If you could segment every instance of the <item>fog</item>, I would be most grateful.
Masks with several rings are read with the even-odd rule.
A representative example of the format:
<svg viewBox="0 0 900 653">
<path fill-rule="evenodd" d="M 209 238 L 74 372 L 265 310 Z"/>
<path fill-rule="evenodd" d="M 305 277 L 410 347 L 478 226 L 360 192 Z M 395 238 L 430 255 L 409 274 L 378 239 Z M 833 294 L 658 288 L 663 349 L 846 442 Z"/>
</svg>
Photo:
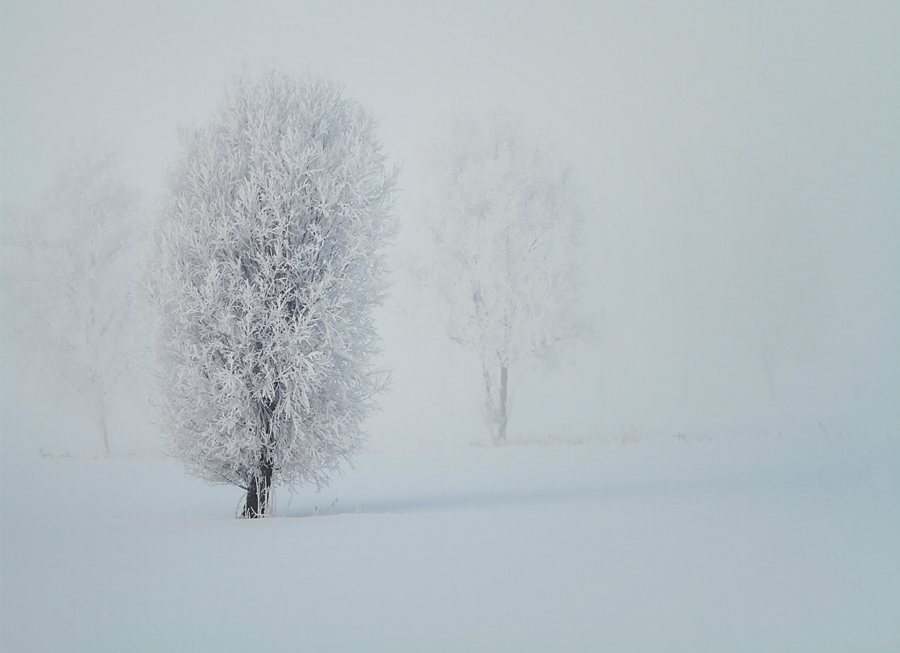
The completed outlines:
<svg viewBox="0 0 900 653">
<path fill-rule="evenodd" d="M 489 108 L 509 111 L 554 142 L 580 181 L 586 222 L 583 301 L 595 317 L 595 335 L 553 367 L 513 368 L 510 439 L 818 431 L 900 435 L 900 64 L 900 7 L 891 3 L 532 3 L 398 3 L 227 2 L 4 2 L 0 27 L 2 200 L 5 207 L 30 202 L 45 188 L 72 142 L 101 136 L 116 146 L 127 181 L 141 190 L 147 212 L 162 191 L 165 171 L 178 152 L 177 127 L 206 122 L 233 74 L 270 67 L 327 75 L 381 118 L 380 133 L 389 157 L 403 166 L 398 210 L 404 229 L 395 248 L 396 290 L 379 316 L 385 362 L 394 367 L 393 386 L 369 428 L 374 449 L 396 443 L 488 442 L 480 411 L 480 373 L 477 360 L 446 342 L 411 305 L 403 278 L 404 254 L 414 250 L 434 144 L 456 112 Z"/>
<path fill-rule="evenodd" d="M 0 649 L 21 651 L 180 650 L 461 651 L 897 651 L 900 561 L 900 2 L 406 2 L 181 0 L 64 2 L 5 0 L 0 5 L 0 550 Z M 101 357 L 101 353 L 140 352 L 142 313 L 100 309 L 142 251 L 118 249 L 125 242 L 147 243 L 169 167 L 179 155 L 178 127 L 205 124 L 234 75 L 271 69 L 326 76 L 377 116 L 386 155 L 401 166 L 397 211 L 402 228 L 389 255 L 395 283 L 376 321 L 393 382 L 366 423 L 367 445 L 325 488 L 277 486 L 268 519 L 238 519 L 245 491 L 233 485 L 206 485 L 164 452 L 145 356 Z M 509 114 L 528 135 L 551 141 L 574 175 L 584 222 L 576 303 L 591 336 L 570 343 L 554 360 L 511 365 L 508 446 L 492 446 L 477 356 L 450 341 L 434 318 L 434 295 L 415 283 L 408 264 L 424 251 L 423 228 L 444 138 L 454 116 Z M 112 144 L 130 194 L 105 160 L 76 169 L 60 191 L 56 174 L 77 144 Z M 79 226 L 101 212 L 132 217 L 138 238 L 126 240 L 127 224 L 114 224 L 98 237 Z M 116 265 L 65 295 L 102 245 Z M 58 296 L 75 306 L 57 321 Z M 106 203 L 92 214 L 91 191 Z M 107 352 L 102 335 L 121 336 Z"/>
</svg>

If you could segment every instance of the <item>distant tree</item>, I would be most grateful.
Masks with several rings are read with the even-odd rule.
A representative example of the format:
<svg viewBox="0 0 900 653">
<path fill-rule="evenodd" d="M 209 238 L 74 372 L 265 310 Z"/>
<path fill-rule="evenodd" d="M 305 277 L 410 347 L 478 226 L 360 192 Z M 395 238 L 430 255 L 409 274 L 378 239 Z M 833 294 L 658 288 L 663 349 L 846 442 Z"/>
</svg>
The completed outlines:
<svg viewBox="0 0 900 653">
<path fill-rule="evenodd" d="M 568 169 L 557 161 L 551 148 L 540 140 L 527 138 L 509 119 L 495 116 L 480 121 L 471 117 L 459 120 L 452 126 L 450 142 L 438 166 L 437 195 L 425 215 L 429 245 L 415 274 L 444 307 L 443 320 L 449 337 L 479 355 L 482 365 L 487 418 L 495 445 L 506 440 L 509 413 L 508 394 L 510 366 L 550 353 L 555 345 L 581 331 L 570 303 L 577 274 L 576 235 L 580 220 L 574 199 L 573 181 Z"/>
<path fill-rule="evenodd" d="M 7 210 L 3 236 L 3 267 L 6 325 L 29 339 L 49 358 L 54 371 L 60 373 L 76 391 L 87 397 L 96 417 L 104 457 L 110 453 L 107 421 L 112 393 L 129 363 L 131 351 L 131 290 L 133 254 L 131 237 L 135 226 L 137 193 L 123 183 L 114 154 L 97 143 L 78 146 L 59 170 L 54 182 L 33 207 Z"/>
<path fill-rule="evenodd" d="M 374 407 L 373 396 L 383 388 L 387 374 L 371 362 L 378 345 L 371 312 L 386 294 L 386 266 L 383 248 L 395 230 L 394 205 L 395 173 L 387 168 L 372 116 L 356 102 L 343 98 L 341 87 L 322 81 L 271 73 L 259 80 L 243 77 L 227 93 L 214 120 L 204 128 L 181 132 L 184 151 L 171 174 L 158 226 L 158 253 L 150 288 L 159 315 L 158 352 L 162 421 L 172 449 L 191 472 L 211 482 L 234 484 L 247 491 L 243 517 L 263 517 L 270 508 L 270 489 L 276 483 L 328 482 L 328 473 L 351 459 L 363 439 L 361 423 Z"/>
</svg>

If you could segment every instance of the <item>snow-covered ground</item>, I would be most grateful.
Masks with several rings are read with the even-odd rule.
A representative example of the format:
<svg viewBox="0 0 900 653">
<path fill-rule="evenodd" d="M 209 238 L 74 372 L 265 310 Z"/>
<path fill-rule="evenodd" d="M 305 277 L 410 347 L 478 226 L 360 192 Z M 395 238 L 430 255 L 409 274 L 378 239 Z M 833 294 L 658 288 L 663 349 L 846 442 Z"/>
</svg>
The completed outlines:
<svg viewBox="0 0 900 653">
<path fill-rule="evenodd" d="M 2 651 L 900 651 L 900 444 L 896 440 L 821 434 L 817 436 L 677 438 L 571 444 L 399 449 L 362 454 L 356 467 L 317 494 L 314 488 L 277 495 L 277 518 L 250 521 L 233 518 L 241 493 L 229 487 L 210 487 L 184 475 L 178 463 L 162 457 L 85 458 L 6 456 L 2 468 Z"/>
</svg>

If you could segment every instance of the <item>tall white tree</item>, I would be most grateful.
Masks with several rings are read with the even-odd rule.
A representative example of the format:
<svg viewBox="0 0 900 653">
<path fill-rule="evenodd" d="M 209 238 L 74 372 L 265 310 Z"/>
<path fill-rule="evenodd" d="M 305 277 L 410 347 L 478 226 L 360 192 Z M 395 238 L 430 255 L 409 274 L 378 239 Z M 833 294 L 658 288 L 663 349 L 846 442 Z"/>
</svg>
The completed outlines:
<svg viewBox="0 0 900 653">
<path fill-rule="evenodd" d="M 263 517 L 270 508 L 272 484 L 327 483 L 328 473 L 352 458 L 364 437 L 360 424 L 374 407 L 373 396 L 383 388 L 387 374 L 371 362 L 378 345 L 371 311 L 386 294 L 385 244 L 395 231 L 394 202 L 395 172 L 389 169 L 370 114 L 361 105 L 343 97 L 341 87 L 313 78 L 300 79 L 273 72 L 257 80 L 244 75 L 227 93 L 214 119 L 205 127 L 181 132 L 184 151 L 171 173 L 158 227 L 158 252 L 150 288 L 159 316 L 157 347 L 162 421 L 172 450 L 193 473 L 211 482 L 233 484 L 247 490 L 244 517 Z"/>
<path fill-rule="evenodd" d="M 480 120 L 470 116 L 456 121 L 438 167 L 437 192 L 424 216 L 429 238 L 415 275 L 443 307 L 442 319 L 449 337 L 479 355 L 482 365 L 487 419 L 495 444 L 505 442 L 509 417 L 508 391 L 510 366 L 548 354 L 561 341 L 575 336 L 581 330 L 572 308 L 573 287 L 577 277 L 576 240 L 580 218 L 576 205 L 573 181 L 569 169 L 558 161 L 552 148 L 545 141 L 530 138 L 507 117 L 496 114 Z"/>
<path fill-rule="evenodd" d="M 132 237 L 136 220 L 137 193 L 123 182 L 114 153 L 95 142 L 77 146 L 59 169 L 53 183 L 34 206 L 7 211 L 4 222 L 3 245 L 3 271 L 6 326 L 31 340 L 49 359 L 52 368 L 70 382 L 72 387 L 86 397 L 95 413 L 103 456 L 109 454 L 107 419 L 113 391 L 129 363 L 133 341 L 130 330 L 133 270 Z"/>
</svg>

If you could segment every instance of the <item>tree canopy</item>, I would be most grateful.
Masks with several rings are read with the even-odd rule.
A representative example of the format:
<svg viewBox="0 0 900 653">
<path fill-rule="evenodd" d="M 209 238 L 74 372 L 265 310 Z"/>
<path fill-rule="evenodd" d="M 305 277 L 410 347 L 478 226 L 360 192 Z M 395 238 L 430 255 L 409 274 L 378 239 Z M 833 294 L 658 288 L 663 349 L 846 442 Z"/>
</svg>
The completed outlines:
<svg viewBox="0 0 900 653">
<path fill-rule="evenodd" d="M 352 457 L 364 437 L 361 427 L 385 381 L 385 372 L 372 364 L 378 341 L 370 311 L 386 296 L 385 244 L 395 231 L 394 204 L 395 173 L 387 165 L 371 114 L 333 83 L 272 72 L 258 80 L 244 76 L 229 90 L 215 118 L 205 127 L 182 131 L 183 152 L 168 180 L 168 194 L 159 219 L 157 260 L 151 290 L 159 311 L 158 342 L 162 419 L 172 449 L 194 473 L 210 481 L 234 484 L 248 490 L 246 514 L 253 517 L 265 513 L 271 483 L 328 482 L 328 473 Z"/>
</svg>

